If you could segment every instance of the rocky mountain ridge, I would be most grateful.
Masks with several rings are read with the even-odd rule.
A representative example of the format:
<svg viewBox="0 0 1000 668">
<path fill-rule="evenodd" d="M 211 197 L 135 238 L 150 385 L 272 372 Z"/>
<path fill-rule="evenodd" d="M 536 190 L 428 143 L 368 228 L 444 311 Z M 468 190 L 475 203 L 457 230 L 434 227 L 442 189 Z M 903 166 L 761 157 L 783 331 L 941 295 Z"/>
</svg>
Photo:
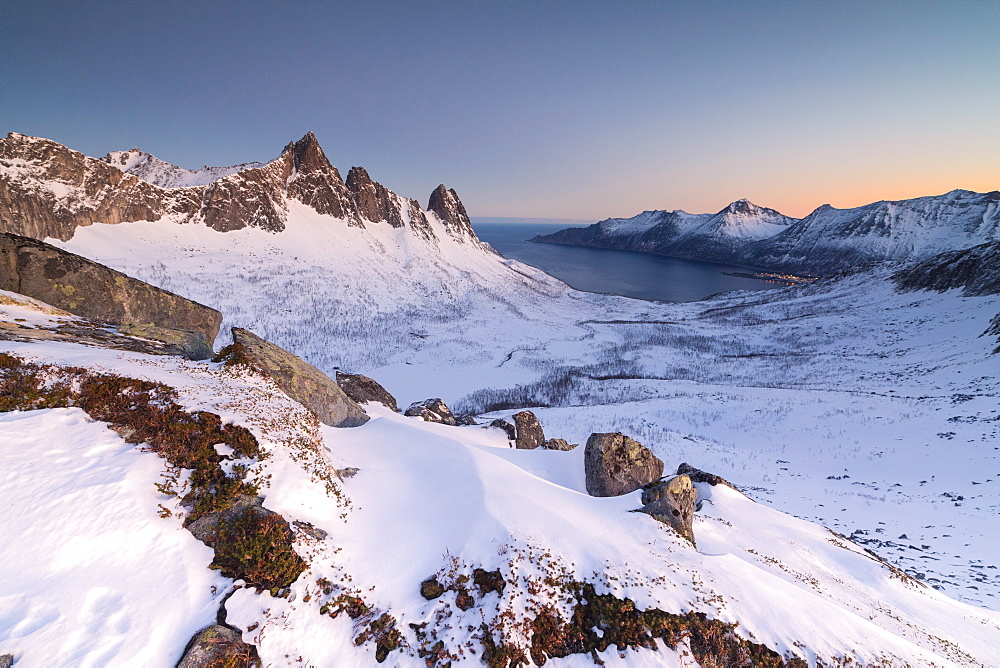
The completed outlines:
<svg viewBox="0 0 1000 668">
<path fill-rule="evenodd" d="M 848 209 L 838 209 L 825 204 L 802 219 L 795 219 L 740 199 L 716 214 L 691 214 L 681 211 L 647 211 L 632 218 L 608 219 L 585 228 L 571 228 L 533 238 L 537 242 L 648 252 L 682 258 L 746 265 L 772 270 L 826 274 L 869 266 L 886 261 L 920 261 L 937 254 L 1000 240 L 1000 190 L 985 193 L 957 190 L 942 195 L 895 201 L 883 201 Z"/>
<path fill-rule="evenodd" d="M 312 132 L 286 146 L 279 157 L 269 162 L 190 171 L 176 167 L 138 150 L 110 153 L 102 159 L 91 158 L 51 140 L 12 133 L 0 141 L 0 230 L 40 239 L 51 237 L 65 241 L 72 238 L 76 228 L 97 223 L 113 224 L 165 220 L 180 223 L 203 224 L 223 233 L 252 226 L 276 233 L 284 230 L 291 199 L 307 205 L 317 212 L 342 219 L 352 227 L 386 223 L 395 228 L 407 228 L 416 235 L 429 240 L 436 238 L 427 214 L 436 215 L 455 239 L 476 241 L 467 213 L 453 190 L 440 186 L 432 195 L 426 212 L 416 200 L 401 197 L 373 180 L 362 167 L 352 167 L 345 182 L 337 168 L 330 163 Z"/>
</svg>

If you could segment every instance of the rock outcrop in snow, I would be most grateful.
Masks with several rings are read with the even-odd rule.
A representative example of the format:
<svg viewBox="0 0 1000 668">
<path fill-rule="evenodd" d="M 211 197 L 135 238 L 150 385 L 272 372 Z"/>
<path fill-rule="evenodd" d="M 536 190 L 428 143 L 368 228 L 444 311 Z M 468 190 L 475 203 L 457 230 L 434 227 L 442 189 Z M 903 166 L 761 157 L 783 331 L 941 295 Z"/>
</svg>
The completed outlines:
<svg viewBox="0 0 1000 668">
<path fill-rule="evenodd" d="M 262 372 L 273 380 L 287 395 L 315 413 L 321 423 L 335 427 L 357 427 L 368 421 L 368 416 L 355 402 L 348 397 L 338 385 L 321 371 L 300 358 L 244 329 L 232 328 L 233 344 L 219 354 L 223 359 L 234 364 L 246 364 Z"/>
<path fill-rule="evenodd" d="M 896 201 L 883 201 L 849 209 L 837 209 L 824 204 L 801 221 L 740 199 L 716 214 L 691 214 L 681 211 L 648 211 L 629 219 L 608 219 L 585 228 L 571 228 L 534 238 L 538 242 L 651 252 L 676 257 L 753 266 L 774 270 L 825 274 L 869 266 L 880 262 L 922 260 L 939 253 L 1000 240 L 1000 190 L 984 193 L 956 190 L 943 195 Z"/>
<path fill-rule="evenodd" d="M 584 457 L 587 493 L 593 496 L 619 496 L 636 490 L 663 476 L 664 463 L 642 444 L 620 433 L 593 433 L 587 440 Z"/>
<path fill-rule="evenodd" d="M 414 234 L 430 240 L 435 234 L 427 215 L 415 200 L 403 198 L 371 179 L 363 168 L 352 168 L 346 183 L 327 158 L 312 132 L 286 146 L 279 157 L 267 163 L 247 163 L 239 166 L 189 171 L 166 163 L 136 149 L 108 154 L 102 159 L 89 158 L 54 141 L 13 133 L 0 140 L 0 230 L 37 238 L 71 239 L 77 227 L 100 223 L 113 224 L 159 220 L 202 224 L 223 232 L 253 227 L 275 232 L 284 231 L 291 201 L 301 202 L 318 213 L 341 219 L 353 227 L 387 223 L 395 228 L 409 227 Z M 432 193 L 429 207 L 441 220 L 447 233 L 459 239 L 476 239 L 464 207 L 454 191 L 441 186 Z"/>
<path fill-rule="evenodd" d="M 80 256 L 36 240 L 11 234 L 0 233 L 0 290 L 7 290 L 29 296 L 88 319 L 119 325 L 121 332 L 162 342 L 193 359 L 203 359 L 211 356 L 213 343 L 222 321 L 222 314 L 216 310 L 153 286 Z"/>
</svg>

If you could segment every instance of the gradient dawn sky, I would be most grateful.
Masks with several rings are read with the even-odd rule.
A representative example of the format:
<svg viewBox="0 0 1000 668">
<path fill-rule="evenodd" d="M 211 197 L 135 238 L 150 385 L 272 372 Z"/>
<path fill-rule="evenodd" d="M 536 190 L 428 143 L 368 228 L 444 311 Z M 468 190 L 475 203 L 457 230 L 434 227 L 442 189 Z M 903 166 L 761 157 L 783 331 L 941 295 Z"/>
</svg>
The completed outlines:
<svg viewBox="0 0 1000 668">
<path fill-rule="evenodd" d="M 94 157 L 135 146 L 188 169 L 269 159 L 311 129 L 341 173 L 358 164 L 389 189 L 424 202 L 438 182 L 456 189 L 472 215 L 596 219 L 664 208 L 711 213 L 742 197 L 798 217 L 827 202 L 839 207 L 942 193 L 957 188 L 986 191 L 1000 188 L 1000 1 L 730 2 L 211 2 L 61 2 L 0 0 L 0 129 L 51 138 Z"/>
</svg>

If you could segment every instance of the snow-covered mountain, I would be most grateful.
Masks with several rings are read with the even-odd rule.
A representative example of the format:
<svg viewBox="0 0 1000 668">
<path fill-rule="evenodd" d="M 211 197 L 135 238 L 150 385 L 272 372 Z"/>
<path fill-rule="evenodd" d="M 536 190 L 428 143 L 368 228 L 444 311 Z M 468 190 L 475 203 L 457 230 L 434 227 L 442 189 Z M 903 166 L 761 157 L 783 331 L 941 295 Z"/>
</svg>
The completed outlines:
<svg viewBox="0 0 1000 668">
<path fill-rule="evenodd" d="M 897 201 L 883 201 L 850 209 L 837 209 L 824 204 L 802 220 L 793 219 L 741 199 L 717 214 L 689 214 L 679 211 L 648 211 L 628 219 L 609 219 L 585 228 L 571 228 L 534 238 L 538 242 L 651 252 L 677 257 L 749 265 L 765 269 L 826 274 L 887 261 L 912 261 L 926 259 L 936 254 L 1000 240 L 1000 191 L 985 193 L 956 190 L 944 195 Z"/>
<path fill-rule="evenodd" d="M 230 168 L 206 168 L 195 173 L 179 169 L 136 150 L 110 154 L 104 159 L 93 159 L 50 140 L 12 133 L 0 141 L 0 230 L 42 239 L 49 237 L 65 240 L 72 238 L 77 228 L 97 223 L 112 224 L 152 221 L 202 224 L 222 232 L 250 227 L 276 232 L 283 231 L 292 203 L 301 203 L 320 214 L 331 215 L 355 227 L 385 223 L 427 238 L 434 237 L 428 217 L 432 212 L 454 239 L 476 241 L 470 222 L 454 191 L 439 187 L 429 199 L 429 210 L 425 212 L 416 201 L 400 197 L 369 178 L 363 168 L 353 168 L 346 182 L 329 162 L 312 133 L 287 145 L 279 157 L 267 163 L 250 163 Z"/>
<path fill-rule="evenodd" d="M 226 167 L 207 167 L 197 170 L 188 170 L 166 162 L 137 148 L 126 151 L 116 151 L 108 153 L 102 160 L 151 184 L 164 188 L 174 188 L 206 185 L 217 180 L 244 170 L 263 167 L 266 163 L 256 162 Z"/>
</svg>

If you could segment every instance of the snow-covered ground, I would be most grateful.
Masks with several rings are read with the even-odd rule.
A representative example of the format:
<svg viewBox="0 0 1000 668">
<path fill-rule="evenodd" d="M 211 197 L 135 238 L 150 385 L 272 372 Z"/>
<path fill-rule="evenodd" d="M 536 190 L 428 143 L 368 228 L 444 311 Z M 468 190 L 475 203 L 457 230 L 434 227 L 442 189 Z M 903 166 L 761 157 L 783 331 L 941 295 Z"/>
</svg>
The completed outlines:
<svg viewBox="0 0 1000 668">
<path fill-rule="evenodd" d="M 584 493 L 582 452 L 511 451 L 498 429 L 433 425 L 368 404 L 373 420 L 355 429 L 316 428 L 305 411 L 264 379 L 211 364 L 65 343 L 6 341 L 0 348 L 28 360 L 86 367 L 170 384 L 186 409 L 210 410 L 253 431 L 269 456 L 253 469 L 265 483 L 265 506 L 316 528 L 297 532 L 296 548 L 311 564 L 283 599 L 242 587 L 225 604 L 227 621 L 244 629 L 267 665 L 369 666 L 376 660 L 370 643 L 355 644 L 360 628 L 343 613 L 335 619 L 319 613 L 322 606 L 342 592 L 360 596 L 375 610 L 393 615 L 407 645 L 391 653 L 386 665 L 422 666 L 410 624 L 429 622 L 446 650 L 476 666 L 480 659 L 473 641 L 481 623 L 498 620 L 516 643 L 520 626 L 539 602 L 560 605 L 562 580 L 589 580 L 598 590 L 671 612 L 701 611 L 718 620 L 739 622 L 738 633 L 790 656 L 894 665 L 979 665 L 989 662 L 1000 640 L 1000 615 L 960 603 L 873 560 L 864 550 L 822 527 L 775 511 L 722 486 L 697 485 L 705 505 L 694 521 L 697 549 L 648 516 L 629 512 L 639 506 L 638 493 L 599 499 Z M 0 653 L 12 653 L 21 665 L 174 665 L 191 633 L 215 619 L 215 609 L 231 583 L 207 569 L 211 552 L 181 528 L 178 516 L 157 517 L 158 503 L 177 513 L 176 501 L 156 492 L 164 466 L 76 408 L 7 413 L 0 418 L 0 470 L 4 474 L 0 587 Z M 419 596 L 419 582 L 434 574 L 446 585 L 477 568 L 498 569 L 508 583 L 503 592 L 476 596 L 476 606 L 461 611 L 451 592 L 430 602 Z M 606 651 L 599 657 L 608 665 L 693 666 L 683 644 L 673 651 L 661 644 L 659 650 Z M 349 466 L 359 472 L 338 482 L 341 494 L 330 493 L 330 472 Z M 654 443 L 670 466 L 691 453 Z M 553 660 L 553 665 L 592 666 L 590 655 Z M 5 319 L 28 307 L 6 306 Z"/>
</svg>

